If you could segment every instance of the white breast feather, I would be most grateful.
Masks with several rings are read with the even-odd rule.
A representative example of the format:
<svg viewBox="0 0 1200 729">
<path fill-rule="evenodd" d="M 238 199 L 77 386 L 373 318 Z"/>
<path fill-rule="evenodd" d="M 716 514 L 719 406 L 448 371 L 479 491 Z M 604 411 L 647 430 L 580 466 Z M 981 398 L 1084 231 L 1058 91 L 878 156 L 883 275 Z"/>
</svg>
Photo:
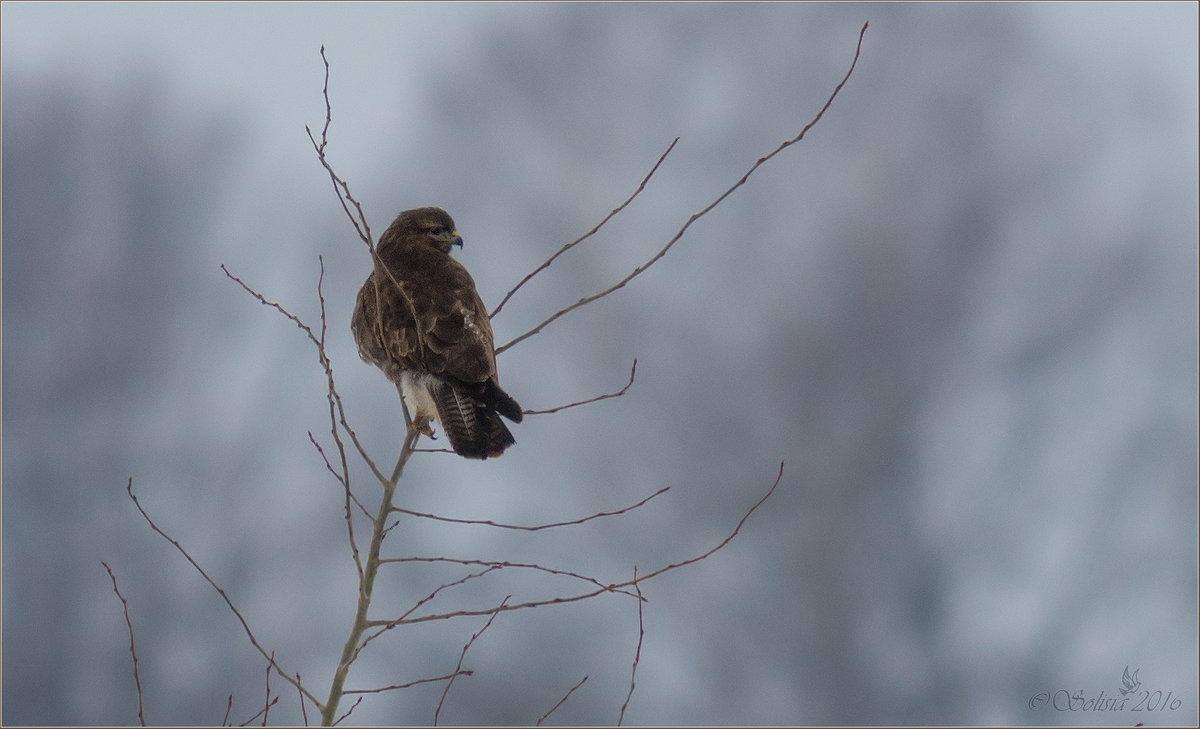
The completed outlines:
<svg viewBox="0 0 1200 729">
<path fill-rule="evenodd" d="M 423 417 L 437 419 L 437 410 L 431 395 L 431 387 L 437 382 L 437 378 L 430 374 L 405 370 L 401 374 L 401 392 L 413 420 L 418 421 Z"/>
</svg>

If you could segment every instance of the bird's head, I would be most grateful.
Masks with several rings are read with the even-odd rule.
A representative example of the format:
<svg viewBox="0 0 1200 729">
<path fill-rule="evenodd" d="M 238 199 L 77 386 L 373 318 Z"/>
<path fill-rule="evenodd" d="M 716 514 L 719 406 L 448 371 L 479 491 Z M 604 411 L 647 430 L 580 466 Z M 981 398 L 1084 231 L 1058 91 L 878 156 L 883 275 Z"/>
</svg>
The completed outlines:
<svg viewBox="0 0 1200 729">
<path fill-rule="evenodd" d="M 401 212 L 380 238 L 380 247 L 387 245 L 393 241 L 410 245 L 431 246 L 448 255 L 453 245 L 463 246 L 463 241 L 456 229 L 454 221 L 446 211 L 437 207 L 422 207 Z"/>
</svg>

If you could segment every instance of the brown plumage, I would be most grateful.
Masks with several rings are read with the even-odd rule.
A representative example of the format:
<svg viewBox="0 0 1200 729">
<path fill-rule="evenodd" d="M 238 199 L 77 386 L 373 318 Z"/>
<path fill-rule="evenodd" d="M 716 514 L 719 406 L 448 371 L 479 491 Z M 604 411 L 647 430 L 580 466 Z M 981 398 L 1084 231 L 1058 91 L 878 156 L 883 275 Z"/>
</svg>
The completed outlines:
<svg viewBox="0 0 1200 729">
<path fill-rule="evenodd" d="M 465 267 L 448 255 L 453 244 L 463 245 L 451 217 L 441 208 L 427 207 L 401 212 L 380 238 L 377 248 L 379 262 L 358 293 L 351 328 L 363 360 L 379 367 L 399 388 L 417 429 L 432 437 L 431 419 L 438 419 L 455 452 L 465 457 L 484 459 L 500 455 L 515 440 L 499 415 L 520 423 L 522 408 L 498 385 L 492 332 L 488 314 Z"/>
</svg>

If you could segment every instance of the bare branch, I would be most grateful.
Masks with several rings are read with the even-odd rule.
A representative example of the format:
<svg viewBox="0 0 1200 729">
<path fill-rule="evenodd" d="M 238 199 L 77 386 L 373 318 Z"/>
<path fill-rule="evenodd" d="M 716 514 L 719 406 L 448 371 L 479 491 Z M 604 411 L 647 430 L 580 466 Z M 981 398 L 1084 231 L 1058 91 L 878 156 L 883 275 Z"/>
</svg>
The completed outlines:
<svg viewBox="0 0 1200 729">
<path fill-rule="evenodd" d="M 457 580 L 440 585 L 428 595 L 420 599 L 408 610 L 397 619 L 384 621 L 376 620 L 365 620 L 365 627 L 380 627 L 380 629 L 363 640 L 356 653 L 355 657 L 373 640 L 389 630 L 393 629 L 400 621 L 437 597 L 442 591 L 465 583 L 471 580 L 485 575 L 501 568 L 497 565 L 489 565 L 487 569 L 476 573 L 471 573 Z M 393 560 L 380 560 L 381 563 Z"/>
<path fill-rule="evenodd" d="M 558 527 L 582 524 L 595 519 L 627 513 L 645 504 L 654 498 L 668 491 L 671 487 L 664 487 L 649 496 L 630 506 L 610 512 L 601 512 L 575 520 L 531 526 L 506 524 L 487 520 L 474 520 L 445 517 L 432 514 L 414 511 L 398 507 L 392 507 L 393 511 L 412 516 L 453 523 L 477 525 L 484 525 L 498 528 L 527 531 L 536 531 Z"/>
<path fill-rule="evenodd" d="M 299 695 L 303 721 L 305 726 L 308 726 L 306 707 L 303 694 L 299 694 Z M 301 676 L 297 671 L 296 678 L 296 683 L 297 685 L 301 684 Z"/>
<path fill-rule="evenodd" d="M 759 167 L 789 146 L 802 140 L 808 131 L 818 122 L 849 79 L 858 61 L 867 24 L 863 24 L 855 53 L 851 66 L 818 113 L 803 128 L 798 135 L 781 143 L 775 150 L 757 160 L 740 179 L 708 205 L 692 215 L 668 242 L 645 263 L 637 267 L 629 274 L 615 284 L 597 293 L 584 297 L 555 313 L 538 325 L 495 350 L 496 356 L 520 342 L 542 331 L 546 326 L 572 311 L 601 298 L 623 287 L 663 257 L 685 233 L 691 225 L 721 203 L 736 190 L 742 186 Z"/>
<path fill-rule="evenodd" d="M 637 568 L 635 564 L 633 584 L 638 596 L 638 613 L 639 635 L 632 667 L 630 686 L 624 703 L 621 707 L 617 724 L 620 727 L 623 723 L 623 718 L 636 686 L 636 673 L 640 660 L 640 656 L 644 635 L 643 612 L 643 600 L 637 576 Z"/>
<path fill-rule="evenodd" d="M 454 671 L 446 685 L 437 707 L 435 711 L 433 723 L 436 727 L 446 697 L 456 677 L 462 673 L 462 663 L 468 650 L 479 637 L 488 629 L 499 612 L 511 597 L 511 595 L 504 598 L 499 605 L 493 612 L 483 627 L 477 632 L 473 634 L 463 648 Z"/>
<path fill-rule="evenodd" d="M 229 271 L 224 264 L 220 264 L 221 269 L 227 277 L 236 283 L 262 304 L 274 309 L 298 326 L 314 344 L 321 346 L 322 343 L 312 329 L 296 316 L 292 314 L 277 302 L 268 300 L 262 295 Z"/>
<path fill-rule="evenodd" d="M 469 670 L 461 670 L 454 673 L 442 676 L 420 679 L 406 683 L 393 685 L 370 689 L 357 689 L 353 690 L 349 689 L 345 690 L 343 694 L 361 694 L 380 693 L 393 690 L 406 689 L 421 684 L 452 680 L 455 676 L 460 675 L 468 676 L 473 675 L 473 671 Z"/>
<path fill-rule="evenodd" d="M 341 474 L 335 471 L 320 446 L 310 433 L 310 439 L 317 448 L 329 469 L 343 486 L 345 501 L 345 518 L 352 556 L 361 581 L 364 570 L 354 534 L 351 506 L 351 500 L 358 504 L 360 509 L 365 510 L 350 489 L 349 468 L 344 444 L 338 432 L 339 424 L 346 431 L 359 454 L 380 482 L 384 484 L 384 477 L 368 454 L 347 421 L 340 396 L 336 389 L 331 363 L 325 349 L 325 340 L 327 320 L 323 287 L 323 257 L 318 257 L 320 269 L 317 285 L 321 324 L 319 336 L 297 316 L 290 312 L 277 302 L 271 301 L 233 274 L 222 263 L 220 268 L 228 277 L 263 305 L 274 309 L 299 327 L 316 347 L 319 362 L 326 376 L 331 433 L 337 447 L 341 466 Z"/>
<path fill-rule="evenodd" d="M 398 459 L 390 480 L 383 482 L 383 491 L 378 512 L 373 521 L 373 527 L 366 562 L 360 576 L 358 602 L 353 623 L 331 683 L 329 696 L 322 710 L 322 723 L 328 725 L 334 722 L 332 717 L 344 692 L 344 683 L 350 667 L 366 643 L 358 644 L 368 624 L 367 615 L 370 605 L 373 588 L 380 564 L 380 552 L 384 538 L 394 525 L 387 526 L 387 517 L 391 510 L 394 493 L 405 466 L 414 451 L 415 444 L 420 436 L 420 432 L 414 429 L 405 411 L 408 428 Z"/>
<path fill-rule="evenodd" d="M 361 205 L 351 192 L 347 181 L 336 173 L 326 155 L 326 148 L 328 144 L 328 131 L 331 124 L 332 110 L 328 89 L 329 85 L 330 66 L 322 44 L 320 51 L 324 67 L 324 82 L 322 91 L 326 112 L 320 143 L 316 140 L 310 128 L 306 125 L 305 130 L 323 168 L 327 171 L 344 212 L 354 227 L 359 237 L 366 245 L 372 258 L 374 267 L 386 273 L 396 290 L 406 302 L 415 317 L 415 308 L 408 294 L 387 267 L 381 264 L 366 217 Z M 423 336 L 421 332 L 417 332 L 418 344 L 421 344 Z M 379 296 L 378 280 L 376 281 L 375 294 Z"/>
<path fill-rule="evenodd" d="M 570 596 L 552 598 L 502 606 L 485 610 L 462 610 L 421 616 L 394 621 L 398 624 L 411 624 L 462 617 L 487 615 L 495 610 L 510 611 L 554 605 L 560 605 L 589 599 L 605 593 L 617 592 L 634 585 L 634 580 L 609 585 L 602 589 Z M 739 532 L 751 515 L 767 501 L 777 488 L 783 475 L 784 463 L 781 461 L 779 473 L 770 488 L 742 517 L 732 532 L 714 547 L 698 556 L 676 563 L 671 564 L 637 578 L 635 583 L 639 584 L 671 571 L 704 560 L 726 546 Z"/>
<path fill-rule="evenodd" d="M 265 704 L 262 713 L 262 726 L 266 726 L 270 707 L 279 700 L 277 696 L 274 703 L 271 699 L 270 681 L 272 665 L 274 658 L 274 651 L 271 652 L 271 663 L 268 663 L 265 680 L 266 687 Z"/>
<path fill-rule="evenodd" d="M 489 566 L 497 569 L 504 568 L 527 569 L 545 572 L 553 575 L 569 577 L 584 581 L 606 590 L 610 589 L 612 585 L 607 585 L 594 578 L 574 572 L 547 567 L 541 564 L 527 563 L 518 563 L 506 561 L 489 561 L 470 559 L 460 559 L 444 557 L 403 557 L 383 559 L 380 563 L 441 563 L 456 564 L 466 566 Z M 390 621 L 371 621 L 372 623 L 382 625 L 395 625 L 395 620 Z M 611 589 L 631 597 L 637 597 L 634 593 L 618 589 Z M 400 617 L 407 617 L 411 610 Z"/>
<path fill-rule="evenodd" d="M 351 510 L 352 500 L 369 519 L 369 514 L 353 493 L 350 486 L 350 473 L 345 446 L 339 434 L 338 420 L 335 416 L 335 411 L 341 412 L 341 401 L 334 382 L 331 363 L 325 349 L 327 321 L 323 284 L 324 271 L 323 256 L 318 256 L 320 271 L 317 284 L 317 291 L 320 308 L 321 334 L 317 346 L 319 358 L 327 378 L 327 390 L 326 397 L 329 409 L 330 432 L 337 448 L 341 471 L 339 482 L 343 485 L 344 497 L 344 517 L 353 560 L 360 582 L 363 577 L 363 567 L 354 532 L 353 518 Z M 329 465 L 324 453 L 310 433 L 310 439 L 317 448 L 326 464 Z M 345 421 L 344 414 L 341 420 L 347 431 L 353 435 Z M 372 462 L 363 454 L 364 458 L 368 463 Z M 362 451 L 355 438 L 355 445 Z"/>
<path fill-rule="evenodd" d="M 233 697 L 232 693 L 228 695 L 226 711 L 221 724 L 221 727 L 230 726 L 229 722 L 229 718 L 232 708 Z"/>
<path fill-rule="evenodd" d="M 141 725 L 146 726 L 143 710 L 143 695 L 139 672 L 139 661 L 134 640 L 134 633 L 128 609 L 128 602 L 119 590 L 117 580 L 113 571 L 107 563 L 102 561 L 102 564 L 106 570 L 111 580 L 114 592 L 122 604 L 124 617 L 129 635 L 129 649 L 132 657 L 133 671 L 138 702 L 138 718 Z"/>
<path fill-rule="evenodd" d="M 328 131 L 331 124 L 332 108 L 328 91 L 330 68 L 323 44 L 320 50 L 325 72 L 322 92 L 326 110 L 326 115 L 321 134 L 321 142 L 317 142 L 310 128 L 306 125 L 305 130 L 323 168 L 327 171 L 344 212 L 354 227 L 359 237 L 366 245 L 371 255 L 375 268 L 385 272 L 397 291 L 404 299 L 415 317 L 415 308 L 408 294 L 387 267 L 381 264 L 365 214 L 360 203 L 350 191 L 347 181 L 336 173 L 328 159 L 325 151 L 328 144 Z M 378 281 L 376 281 L 375 294 L 379 296 Z M 422 339 L 422 334 L 418 332 L 418 344 Z"/>
<path fill-rule="evenodd" d="M 716 546 L 699 556 L 663 567 L 638 579 L 637 582 L 643 582 L 675 569 L 704 560 L 724 547 L 735 538 L 751 515 L 774 493 L 782 478 L 785 462 L 781 461 L 777 477 L 770 488 L 743 516 L 730 534 Z"/>
<path fill-rule="evenodd" d="M 331 724 L 341 696 L 349 667 L 361 648 L 358 643 L 366 626 L 366 616 L 379 563 L 379 552 L 383 539 L 390 528 L 385 526 L 395 488 L 405 465 L 412 454 L 420 433 L 413 429 L 405 407 L 404 412 L 408 427 L 398 460 L 390 478 L 386 478 L 370 457 L 347 421 L 343 404 L 335 384 L 330 361 L 325 350 L 326 316 L 322 286 L 324 269 L 322 258 L 321 263 L 321 276 L 318 281 L 318 293 L 321 309 L 321 328 L 319 337 L 312 329 L 278 303 L 270 301 L 221 266 L 226 275 L 263 304 L 275 309 L 303 330 L 315 346 L 328 383 L 327 394 L 330 409 L 331 431 L 338 448 L 342 471 L 339 476 L 314 438 L 310 437 L 331 471 L 343 486 L 345 494 L 345 517 L 348 537 L 359 578 L 359 600 L 354 621 L 331 685 L 329 697 L 324 705 L 312 699 L 321 710 L 323 725 Z M 379 512 L 373 521 L 373 528 L 366 561 L 362 561 L 353 527 L 352 502 L 365 509 L 350 490 L 349 473 L 344 446 L 338 433 L 338 425 L 345 430 L 359 454 L 380 483 L 383 490 Z M 344 208 L 353 221 L 353 217 L 346 206 L 348 199 L 362 217 L 361 208 L 349 193 L 348 186 L 336 176 L 324 155 L 324 131 L 322 144 L 314 143 L 323 164 L 333 178 Z M 373 259 L 379 260 L 364 218 L 360 228 L 356 222 L 356 228 L 370 250 Z M 388 272 L 393 284 L 401 294 L 408 298 L 402 287 Z M 327 109 L 326 131 L 331 114 Z"/>
<path fill-rule="evenodd" d="M 274 705 L 279 702 L 279 697 L 277 696 L 272 699 L 270 699 L 266 708 L 261 709 L 248 719 L 239 725 L 243 727 L 248 725 L 260 717 L 264 717 L 264 721 L 263 726 L 265 726 L 265 717 L 268 710 L 269 712 L 269 707 Z"/>
<path fill-rule="evenodd" d="M 320 51 L 325 71 L 323 91 L 326 113 L 319 144 L 306 124 L 305 129 L 322 165 L 329 175 L 342 208 L 361 239 L 374 251 L 370 229 L 361 206 L 351 193 L 347 182 L 336 174 L 326 157 L 325 149 L 328 143 L 328 132 L 331 122 L 332 113 L 328 90 L 330 66 L 325 54 L 324 46 L 322 45 Z M 354 206 L 354 212 L 350 211 L 350 206 Z"/>
<path fill-rule="evenodd" d="M 330 177 L 343 210 L 369 251 L 375 268 L 384 271 L 394 287 L 407 304 L 415 318 L 416 310 L 408 293 L 387 267 L 382 265 L 362 206 L 350 191 L 348 183 L 336 173 L 328 159 L 325 151 L 328 144 L 328 133 L 332 117 L 332 107 L 329 95 L 329 83 L 330 67 L 323 44 L 319 50 L 324 66 L 324 82 L 322 91 L 326 113 L 319 144 L 315 139 L 310 128 L 306 125 L 305 129 L 321 164 Z M 333 386 L 332 373 L 323 349 L 323 336 L 318 348 L 329 379 L 331 408 L 335 399 L 340 417 L 340 422 L 350 436 L 355 446 L 385 490 L 389 481 L 382 476 L 347 423 L 340 397 Z M 413 450 L 407 439 L 390 481 L 393 485 L 397 480 L 405 462 Z M 406 406 L 402 401 L 406 421 L 411 427 Z M 376 280 L 375 292 L 376 298 L 381 294 Z M 418 344 L 422 344 L 422 334 L 418 331 Z M 324 322 L 324 307 L 322 298 L 322 317 Z M 299 320 L 289 316 L 299 324 Z M 254 292 L 243 284 L 248 291 Z M 259 296 L 260 301 L 267 303 Z"/>
<path fill-rule="evenodd" d="M 455 453 L 452 449 L 448 448 L 415 448 L 413 452 L 430 453 L 434 453 L 453 454 Z"/>
<path fill-rule="evenodd" d="M 316 440 L 311 431 L 307 432 L 311 442 L 321 456 L 327 468 L 342 485 L 347 487 L 348 483 L 343 474 L 339 474 L 331 465 L 322 447 Z M 363 514 L 369 519 L 370 515 L 366 509 L 356 496 L 346 487 L 347 497 L 354 503 Z M 352 546 L 354 543 L 353 537 L 351 538 Z M 353 550 L 357 552 L 356 545 Z"/>
<path fill-rule="evenodd" d="M 618 397 L 622 396 L 632 385 L 635 379 L 636 371 L 637 359 L 635 358 L 632 366 L 628 383 L 618 391 L 557 407 L 543 410 L 529 410 L 523 411 L 523 415 L 530 415 L 549 414 L 570 408 L 588 404 L 606 399 Z"/>
<path fill-rule="evenodd" d="M 539 273 L 549 267 L 556 258 L 598 232 L 600 228 L 629 205 L 640 193 L 679 140 L 676 136 L 638 186 L 632 195 L 606 215 L 597 225 L 580 237 L 565 244 L 538 267 L 528 274 L 509 291 L 491 313 L 488 318 L 494 318 L 511 297 L 526 283 Z"/>
<path fill-rule="evenodd" d="M 375 579 L 379 565 L 379 554 L 386 528 L 386 523 L 397 481 L 384 482 L 379 510 L 374 519 L 367 557 L 359 582 L 359 591 L 355 616 L 332 680 L 329 695 L 322 709 L 322 725 L 330 725 L 334 723 L 333 717 L 342 696 L 345 680 L 350 667 L 360 650 L 359 641 L 364 630 Z M 411 432 L 406 439 L 397 471 L 401 468 L 405 455 L 415 438 Z"/>
<path fill-rule="evenodd" d="M 152 530 L 170 543 L 196 570 L 220 596 L 238 620 L 251 644 L 275 669 L 284 679 L 291 683 L 307 698 L 317 706 L 321 706 L 320 702 L 300 684 L 289 676 L 274 658 L 273 653 L 269 654 L 260 644 L 243 616 L 226 593 L 181 545 L 178 541 L 170 536 L 157 525 L 142 506 L 132 490 L 132 478 L 129 478 L 127 484 L 127 494 Z"/>
<path fill-rule="evenodd" d="M 329 386 L 327 396 L 331 403 L 331 408 L 336 408 L 338 415 L 338 422 L 350 437 L 356 449 L 381 483 L 388 482 L 367 453 L 354 431 L 347 422 L 340 395 L 335 388 L 331 364 L 325 352 L 323 337 L 318 337 L 309 326 L 278 303 L 267 299 L 260 293 L 245 283 L 221 264 L 220 269 L 231 279 L 262 304 L 276 310 L 303 330 L 317 348 L 319 360 L 325 372 Z M 324 314 L 324 298 L 320 297 L 323 316 Z M 320 258 L 322 275 L 323 278 L 323 262 Z M 320 278 L 317 288 L 320 296 Z"/>
<path fill-rule="evenodd" d="M 351 707 L 343 714 L 333 721 L 332 726 L 337 726 L 340 722 L 349 717 L 352 713 L 361 703 L 364 697 L 360 696 Z"/>
<path fill-rule="evenodd" d="M 563 705 L 573 692 L 584 684 L 588 680 L 588 676 L 586 675 L 574 686 L 548 711 L 539 718 L 534 726 L 539 726 L 555 711 L 562 705 Z"/>
<path fill-rule="evenodd" d="M 402 446 L 401 453 L 393 470 L 390 480 L 393 484 L 397 483 L 403 472 L 403 469 L 411 455 L 419 449 L 414 448 L 421 434 L 420 431 L 416 430 L 409 415 L 406 405 L 401 397 L 401 402 L 406 422 L 406 438 Z"/>
</svg>

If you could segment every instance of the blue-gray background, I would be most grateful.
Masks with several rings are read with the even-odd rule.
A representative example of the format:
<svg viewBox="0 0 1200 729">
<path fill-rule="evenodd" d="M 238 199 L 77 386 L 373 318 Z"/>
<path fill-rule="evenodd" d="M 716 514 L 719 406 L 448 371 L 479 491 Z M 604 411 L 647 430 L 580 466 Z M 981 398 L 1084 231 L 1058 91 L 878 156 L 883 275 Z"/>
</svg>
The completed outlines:
<svg viewBox="0 0 1200 729">
<path fill-rule="evenodd" d="M 130 476 L 146 507 L 227 589 L 267 648 L 323 696 L 356 599 L 338 489 L 306 437 L 310 430 L 330 448 L 323 376 L 302 333 L 224 278 L 219 263 L 316 324 L 318 256 L 324 256 L 330 354 L 351 421 L 381 462 L 391 460 L 402 426 L 394 389 L 357 358 L 347 325 L 354 293 L 370 266 L 303 132 L 323 121 L 321 43 L 332 61 L 332 156 L 379 232 L 401 208 L 437 203 L 453 213 L 467 244 L 461 255 L 490 306 L 530 269 L 625 198 L 676 134 L 683 138 L 643 195 L 599 235 L 524 289 L 494 322 L 504 342 L 562 306 L 615 281 L 658 249 L 682 223 L 815 113 L 849 64 L 860 24 L 871 21 L 858 71 L 817 129 L 758 173 L 636 282 L 500 357 L 501 380 L 526 408 L 545 408 L 618 388 L 638 357 L 638 380 L 626 397 L 520 424 L 514 450 L 482 465 L 443 455 L 418 456 L 402 486 L 401 504 L 450 516 L 534 524 L 623 507 L 666 485 L 673 489 L 633 515 L 533 535 L 402 520 L 389 541 L 391 553 L 536 561 L 617 581 L 709 549 L 788 464 L 780 490 L 725 551 L 646 585 L 645 641 L 627 723 L 1196 723 L 1197 5 L 698 5 L 4 4 L 3 20 L 3 722 L 131 724 L 137 718 L 125 625 L 100 560 L 111 563 L 131 604 L 149 722 L 198 724 L 248 718 L 262 702 L 264 666 L 212 589 L 137 516 L 123 489 Z M 532 723 L 585 674 L 591 678 L 552 718 L 559 723 L 614 723 L 626 693 L 638 629 L 635 602 L 618 597 L 501 615 L 472 648 L 440 718 L 446 723 Z M 449 672 L 480 618 L 398 632 L 368 648 L 349 683 L 362 689 Z M 1117 696 L 1126 665 L 1149 691 L 1172 692 L 1180 707 L 1155 713 L 1031 710 L 1037 692 Z M 483 607 L 578 589 L 507 570 L 445 598 L 434 607 Z M 350 721 L 428 724 L 442 690 L 439 684 L 366 699 Z M 375 616 L 389 617 L 456 572 L 394 567 L 381 581 Z M 300 722 L 297 697 L 276 678 L 275 722 Z M 354 472 L 365 499 L 376 493 L 362 469 Z"/>
</svg>

